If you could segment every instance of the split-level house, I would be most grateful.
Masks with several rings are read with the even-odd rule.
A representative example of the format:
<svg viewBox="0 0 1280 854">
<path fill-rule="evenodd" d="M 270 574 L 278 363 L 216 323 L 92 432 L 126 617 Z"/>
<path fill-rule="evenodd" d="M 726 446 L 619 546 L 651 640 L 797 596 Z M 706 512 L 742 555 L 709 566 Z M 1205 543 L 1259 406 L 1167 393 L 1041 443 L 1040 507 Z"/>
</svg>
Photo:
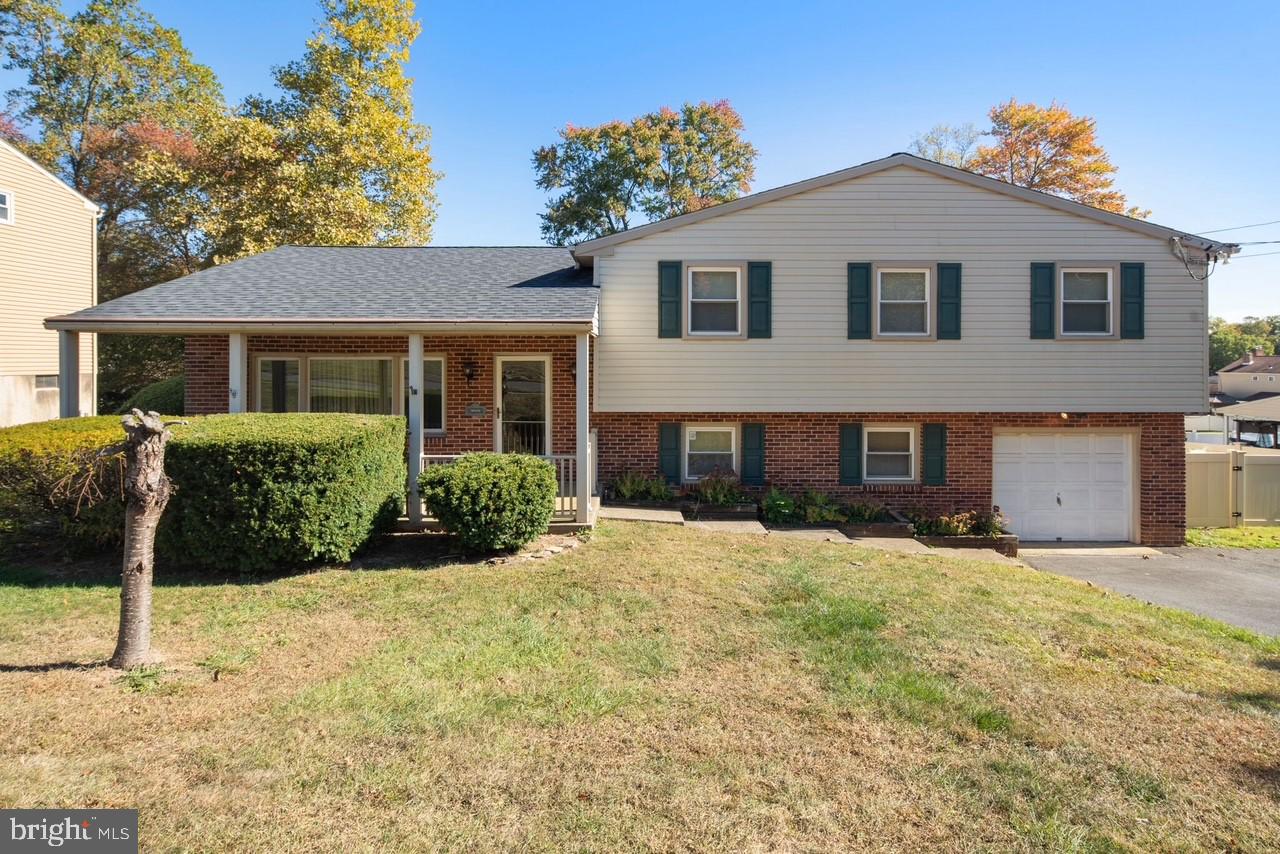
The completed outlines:
<svg viewBox="0 0 1280 854">
<path fill-rule="evenodd" d="M 556 460 L 565 494 L 582 496 L 626 471 L 654 472 L 686 485 L 716 470 L 732 470 L 751 488 L 816 489 L 844 499 L 937 510 L 1001 508 L 1014 531 L 1032 540 L 1112 540 L 1164 545 L 1183 542 L 1185 519 L 1183 416 L 1207 408 L 1207 264 L 1237 247 L 1096 209 L 906 155 L 897 155 L 570 247 L 424 248 L 282 247 L 47 322 L 65 337 L 106 330 L 186 335 L 187 412 L 355 411 L 407 414 L 411 469 L 477 449 L 538 453 Z M 586 500 L 570 505 L 579 522 L 590 522 L 593 506 Z"/>
<path fill-rule="evenodd" d="M 96 235 L 98 207 L 6 141 L 0 139 L 0 427 L 68 415 L 93 414 L 96 394 L 96 342 L 92 334 L 78 340 L 78 351 L 62 361 L 70 373 L 61 376 L 58 333 L 46 329 L 43 320 L 53 314 L 64 314 L 93 305 L 96 300 Z M 72 409 L 61 406 L 73 398 L 78 404 Z M 75 395 L 67 396 L 61 391 L 74 385 Z"/>
</svg>

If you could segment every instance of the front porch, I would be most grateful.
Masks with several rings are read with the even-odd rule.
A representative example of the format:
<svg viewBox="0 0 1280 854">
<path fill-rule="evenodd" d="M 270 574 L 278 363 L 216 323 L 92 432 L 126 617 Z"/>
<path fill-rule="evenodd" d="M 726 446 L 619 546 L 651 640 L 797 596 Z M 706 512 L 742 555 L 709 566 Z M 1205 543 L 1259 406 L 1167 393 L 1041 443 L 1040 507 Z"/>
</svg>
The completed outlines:
<svg viewBox="0 0 1280 854">
<path fill-rule="evenodd" d="M 258 330 L 218 334 L 190 334 L 185 337 L 186 414 L 256 412 L 350 412 L 399 415 L 406 417 L 407 526 L 430 526 L 418 494 L 418 476 L 429 465 L 447 464 L 466 452 L 489 451 L 535 454 L 555 466 L 558 486 L 553 525 L 587 527 L 595 520 L 590 496 L 594 482 L 590 416 L 591 331 L 535 335 L 523 329 L 515 333 L 459 333 L 406 331 L 402 334 L 344 332 L 340 334 L 284 334 Z M 68 351 L 79 333 L 61 330 Z"/>
</svg>

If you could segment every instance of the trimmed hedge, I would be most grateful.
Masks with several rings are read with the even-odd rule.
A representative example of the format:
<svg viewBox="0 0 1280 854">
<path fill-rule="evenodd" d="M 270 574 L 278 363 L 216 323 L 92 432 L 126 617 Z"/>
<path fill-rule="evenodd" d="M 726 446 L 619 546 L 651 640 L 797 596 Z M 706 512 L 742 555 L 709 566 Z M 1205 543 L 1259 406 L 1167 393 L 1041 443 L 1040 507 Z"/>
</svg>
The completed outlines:
<svg viewBox="0 0 1280 854">
<path fill-rule="evenodd" d="M 52 528 L 76 549 L 112 546 L 122 541 L 124 510 L 118 499 L 120 495 L 119 461 L 97 459 L 100 450 L 125 439 L 119 417 L 107 415 L 40 422 L 0 429 L 0 534 Z M 91 491 L 83 493 L 76 489 L 81 473 L 94 469 Z"/>
<path fill-rule="evenodd" d="M 246 572 L 276 571 L 319 561 L 346 562 L 363 543 L 392 523 L 401 511 L 406 476 L 404 419 L 398 417 L 327 414 L 249 414 L 200 417 L 172 428 L 175 435 L 166 452 L 166 469 L 176 488 L 160 524 L 157 547 L 162 563 Z M 53 488 L 56 483 L 82 470 L 102 448 L 124 440 L 118 415 L 45 422 L 0 430 L 0 527 L 29 528 L 56 522 L 74 543 L 101 547 L 119 544 L 124 531 L 118 479 L 109 468 L 95 478 L 102 498 L 96 502 L 79 502 Z"/>
<path fill-rule="evenodd" d="M 180 375 L 152 383 L 138 390 L 115 412 L 120 415 L 127 414 L 134 408 L 147 412 L 157 412 L 164 415 L 177 416 L 183 415 L 185 410 L 185 378 Z"/>
<path fill-rule="evenodd" d="M 400 417 L 316 414 L 251 414 L 193 419 L 166 451 L 166 469 L 177 487 L 159 529 L 158 546 L 163 556 L 215 569 L 266 572 L 322 561 L 345 562 L 374 535 L 390 526 L 402 511 L 406 478 L 404 420 Z"/>
<path fill-rule="evenodd" d="M 538 457 L 519 454 L 473 453 L 464 455 L 454 463 L 429 467 L 420 477 L 422 500 L 447 531 L 456 534 L 466 549 L 483 552 L 515 549 L 546 532 L 554 509 L 557 487 L 555 470 L 551 463 Z"/>
</svg>

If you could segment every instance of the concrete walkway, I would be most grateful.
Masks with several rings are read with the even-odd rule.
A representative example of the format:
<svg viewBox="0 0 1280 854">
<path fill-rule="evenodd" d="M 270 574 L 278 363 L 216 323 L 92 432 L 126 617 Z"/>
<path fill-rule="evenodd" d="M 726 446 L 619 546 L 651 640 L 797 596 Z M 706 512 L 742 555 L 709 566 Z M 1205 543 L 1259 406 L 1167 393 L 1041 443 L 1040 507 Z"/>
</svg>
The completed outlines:
<svg viewBox="0 0 1280 854">
<path fill-rule="evenodd" d="M 988 549 L 965 549 L 930 547 L 911 538 L 864 537 L 851 539 L 835 528 L 827 529 L 804 528 L 790 529 L 766 529 L 760 522 L 753 520 L 685 520 L 679 511 L 649 508 L 615 507 L 604 505 L 598 509 L 599 518 L 618 520 L 678 524 L 693 528 L 724 533 L 754 534 L 823 542 L 836 542 L 897 553 L 935 556 L 1000 563 L 1008 565 L 1024 566 L 1023 562 Z"/>
</svg>

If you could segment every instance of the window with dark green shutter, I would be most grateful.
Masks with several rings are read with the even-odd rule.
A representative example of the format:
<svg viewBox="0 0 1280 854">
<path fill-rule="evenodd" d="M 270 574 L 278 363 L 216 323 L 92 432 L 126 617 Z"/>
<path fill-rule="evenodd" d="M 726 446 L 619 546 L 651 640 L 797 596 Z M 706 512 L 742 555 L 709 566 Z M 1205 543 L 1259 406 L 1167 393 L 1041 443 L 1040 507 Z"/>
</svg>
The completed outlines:
<svg viewBox="0 0 1280 854">
<path fill-rule="evenodd" d="M 1121 290 L 1121 338 L 1132 339 L 1143 339 L 1145 335 L 1144 305 L 1145 301 L 1145 269 L 1143 263 L 1121 263 L 1120 268 Z"/>
<path fill-rule="evenodd" d="M 663 338 L 681 338 L 681 287 L 682 261 L 659 261 L 658 266 L 658 308 L 659 324 L 658 337 Z"/>
<path fill-rule="evenodd" d="M 935 423 L 928 423 L 923 426 L 922 454 L 923 460 L 923 469 L 922 482 L 927 485 L 946 485 L 946 454 L 947 428 L 945 424 Z"/>
<path fill-rule="evenodd" d="M 1034 339 L 1051 339 L 1055 337 L 1055 264 L 1034 262 L 1030 266 L 1030 337 Z"/>
<path fill-rule="evenodd" d="M 872 302 L 871 283 L 872 264 L 868 263 L 848 263 L 848 291 L 847 295 L 848 309 L 848 339 L 868 339 L 872 338 L 871 317 Z"/>
<path fill-rule="evenodd" d="M 771 262 L 748 262 L 748 338 L 771 338 Z"/>
<path fill-rule="evenodd" d="M 745 485 L 760 486 L 765 483 L 765 424 L 743 424 L 743 453 L 741 471 L 741 480 Z"/>
<path fill-rule="evenodd" d="M 862 425 L 857 423 L 839 425 L 839 484 L 844 485 L 859 485 L 863 483 L 862 464 Z"/>
<path fill-rule="evenodd" d="M 658 451 L 660 471 L 669 484 L 679 484 L 681 477 L 680 423 L 660 423 L 659 428 L 659 444 Z"/>
<path fill-rule="evenodd" d="M 940 263 L 937 265 L 938 275 L 937 338 L 941 340 L 957 340 L 961 338 L 961 265 L 957 263 Z"/>
</svg>

